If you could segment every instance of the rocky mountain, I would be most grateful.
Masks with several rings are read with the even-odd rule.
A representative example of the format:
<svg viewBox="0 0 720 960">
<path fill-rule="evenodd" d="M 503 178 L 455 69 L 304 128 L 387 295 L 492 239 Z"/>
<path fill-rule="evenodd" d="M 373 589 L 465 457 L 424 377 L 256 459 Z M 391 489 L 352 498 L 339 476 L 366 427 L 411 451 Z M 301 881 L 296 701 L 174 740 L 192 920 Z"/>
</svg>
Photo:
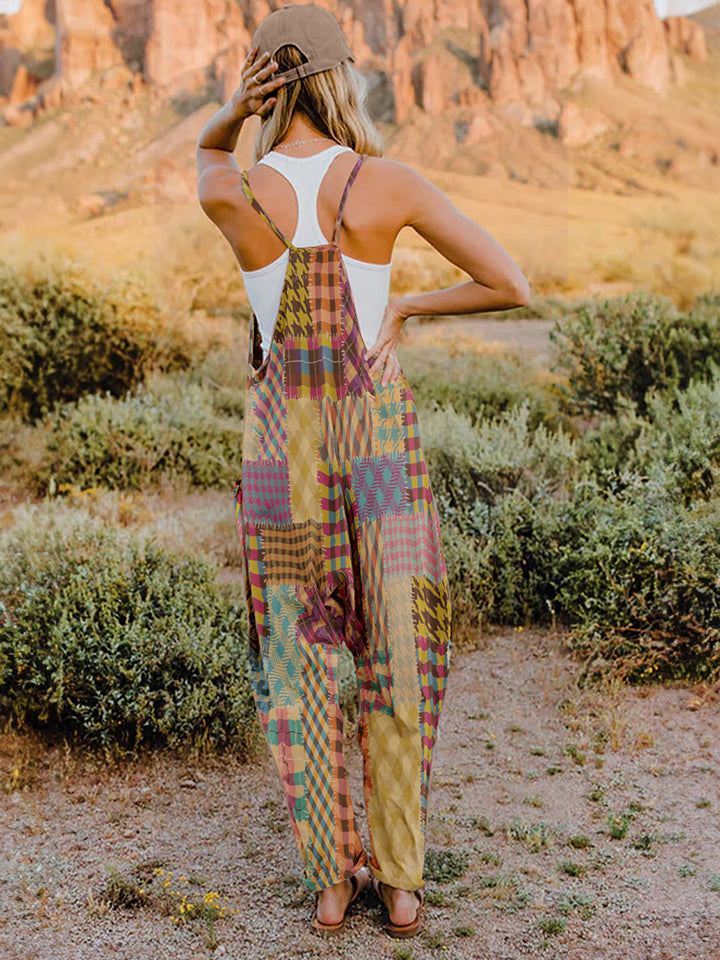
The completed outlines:
<svg viewBox="0 0 720 960">
<path fill-rule="evenodd" d="M 379 118 L 403 125 L 419 114 L 438 116 L 472 107 L 463 136 L 480 140 L 487 127 L 482 110 L 490 103 L 509 105 L 520 124 L 541 126 L 556 125 L 562 138 L 571 142 L 585 136 L 577 111 L 567 112 L 568 89 L 577 76 L 588 75 L 611 81 L 621 73 L 660 93 L 684 81 L 680 52 L 701 63 L 707 55 L 703 27 L 684 18 L 658 19 L 651 0 L 321 0 L 341 21 L 359 66 L 370 80 L 373 111 Z M 106 86 L 143 83 L 163 96 L 209 89 L 225 100 L 234 89 L 252 31 L 260 19 L 283 0 L 25 0 L 18 14 L 0 16 L 0 97 L 7 123 L 28 125 L 36 115 L 92 82 Z"/>
<path fill-rule="evenodd" d="M 649 171 L 703 190 L 720 190 L 720 31 L 683 18 L 658 19 L 652 0 L 320 0 L 340 21 L 368 84 L 371 113 L 383 126 L 387 154 L 435 170 L 513 180 L 564 191 L 568 185 L 633 194 L 646 191 L 641 174 Z M 158 184 L 164 163 L 187 197 L 192 194 L 192 141 L 208 118 L 203 104 L 226 100 L 235 88 L 255 25 L 284 0 L 24 0 L 18 14 L 0 17 L 0 125 L 31 127 L 40 116 L 59 109 L 64 126 L 73 122 L 69 114 L 89 103 L 114 137 L 132 128 L 149 143 L 159 131 L 137 126 L 151 115 L 162 125 L 178 123 L 161 165 L 154 145 L 152 173 L 143 168 L 151 153 L 124 154 L 129 169 L 108 189 L 126 191 L 126 185 L 150 176 Z M 85 121 L 76 129 L 77 149 L 92 158 L 99 149 Z M 185 137 L 182 154 L 170 144 Z"/>
</svg>

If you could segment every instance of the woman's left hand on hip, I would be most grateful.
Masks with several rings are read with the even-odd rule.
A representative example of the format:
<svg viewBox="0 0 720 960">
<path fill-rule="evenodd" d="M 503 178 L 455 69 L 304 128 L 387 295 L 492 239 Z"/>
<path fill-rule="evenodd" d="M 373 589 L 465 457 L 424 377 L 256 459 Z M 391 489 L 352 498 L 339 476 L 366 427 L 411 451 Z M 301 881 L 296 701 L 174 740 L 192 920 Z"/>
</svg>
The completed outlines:
<svg viewBox="0 0 720 960">
<path fill-rule="evenodd" d="M 381 383 L 383 385 L 399 378 L 402 368 L 396 351 L 399 341 L 400 334 L 405 318 L 396 304 L 390 303 L 386 309 L 376 340 L 367 350 L 367 357 L 372 360 L 370 368 L 372 373 L 380 367 L 384 367 Z"/>
</svg>

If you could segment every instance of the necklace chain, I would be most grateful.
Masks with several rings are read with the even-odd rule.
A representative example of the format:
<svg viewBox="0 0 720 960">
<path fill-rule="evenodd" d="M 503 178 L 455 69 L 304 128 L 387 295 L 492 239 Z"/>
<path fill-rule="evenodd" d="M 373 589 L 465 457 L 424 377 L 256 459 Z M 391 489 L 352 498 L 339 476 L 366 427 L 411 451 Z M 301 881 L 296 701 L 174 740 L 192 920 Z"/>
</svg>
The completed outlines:
<svg viewBox="0 0 720 960">
<path fill-rule="evenodd" d="M 322 137 L 318 138 L 314 137 L 312 138 L 300 139 L 276 145 L 275 149 L 282 149 L 307 143 L 320 142 L 324 140 L 329 140 L 332 138 L 326 137 Z"/>
</svg>

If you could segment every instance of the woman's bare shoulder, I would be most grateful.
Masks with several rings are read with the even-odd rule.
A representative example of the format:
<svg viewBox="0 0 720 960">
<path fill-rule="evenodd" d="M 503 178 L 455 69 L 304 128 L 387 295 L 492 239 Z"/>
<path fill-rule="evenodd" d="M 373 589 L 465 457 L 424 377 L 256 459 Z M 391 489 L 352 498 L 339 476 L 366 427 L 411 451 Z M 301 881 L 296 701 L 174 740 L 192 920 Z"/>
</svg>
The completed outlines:
<svg viewBox="0 0 720 960">
<path fill-rule="evenodd" d="M 381 157 L 369 157 L 366 161 L 367 167 L 365 185 L 388 215 L 398 219 L 405 225 L 411 225 L 431 207 L 445 197 L 435 185 L 409 164 L 398 160 Z"/>
<path fill-rule="evenodd" d="M 366 158 L 365 163 L 369 175 L 374 177 L 395 187 L 399 185 L 412 184 L 426 180 L 413 167 L 401 161 L 384 157 L 377 157 L 371 156 Z"/>
</svg>

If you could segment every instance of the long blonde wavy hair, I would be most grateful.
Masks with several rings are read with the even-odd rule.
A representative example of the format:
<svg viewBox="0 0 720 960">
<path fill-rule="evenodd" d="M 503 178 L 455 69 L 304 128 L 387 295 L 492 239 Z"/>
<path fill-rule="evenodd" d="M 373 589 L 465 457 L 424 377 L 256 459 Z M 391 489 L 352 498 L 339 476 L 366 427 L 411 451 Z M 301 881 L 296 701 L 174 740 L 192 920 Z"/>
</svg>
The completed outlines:
<svg viewBox="0 0 720 960">
<path fill-rule="evenodd" d="M 362 75 L 353 68 L 348 60 L 338 66 L 288 83 L 275 92 L 276 104 L 267 116 L 263 118 L 254 144 L 253 159 L 255 163 L 276 146 L 286 134 L 296 109 L 302 111 L 321 133 L 362 154 L 380 157 L 383 147 L 381 135 L 372 122 L 365 105 L 366 83 Z M 278 64 L 277 73 L 283 73 L 307 60 L 296 46 L 287 45 L 278 49 L 275 59 Z"/>
</svg>

